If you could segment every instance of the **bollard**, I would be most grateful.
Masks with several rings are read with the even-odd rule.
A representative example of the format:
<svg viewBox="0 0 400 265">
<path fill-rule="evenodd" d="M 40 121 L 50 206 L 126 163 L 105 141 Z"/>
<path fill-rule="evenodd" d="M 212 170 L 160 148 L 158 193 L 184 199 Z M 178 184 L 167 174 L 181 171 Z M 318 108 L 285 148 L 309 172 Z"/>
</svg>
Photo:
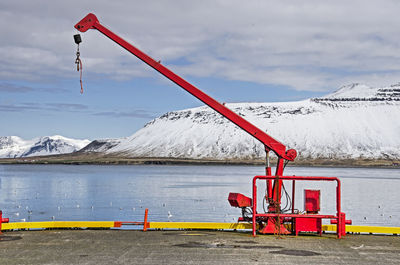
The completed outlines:
<svg viewBox="0 0 400 265">
<path fill-rule="evenodd" d="M 2 216 L 2 212 L 0 209 L 0 235 L 2 232 L 1 233 L 2 223 L 8 223 L 9 222 L 9 218 L 3 218 Z"/>
<path fill-rule="evenodd" d="M 144 222 L 143 226 L 143 230 L 144 232 L 148 230 L 147 229 L 149 226 L 148 221 L 147 223 L 148 215 L 148 208 L 146 208 L 145 211 Z"/>
</svg>

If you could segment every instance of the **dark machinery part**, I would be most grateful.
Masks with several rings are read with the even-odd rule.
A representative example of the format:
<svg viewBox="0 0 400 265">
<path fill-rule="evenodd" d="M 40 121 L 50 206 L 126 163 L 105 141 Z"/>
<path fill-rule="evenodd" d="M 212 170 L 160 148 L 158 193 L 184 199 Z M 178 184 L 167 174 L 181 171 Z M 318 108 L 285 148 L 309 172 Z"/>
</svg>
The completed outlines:
<svg viewBox="0 0 400 265">
<path fill-rule="evenodd" d="M 82 42 L 81 35 L 80 34 L 76 34 L 72 37 L 74 37 L 74 40 L 77 45 L 78 45 Z"/>
</svg>

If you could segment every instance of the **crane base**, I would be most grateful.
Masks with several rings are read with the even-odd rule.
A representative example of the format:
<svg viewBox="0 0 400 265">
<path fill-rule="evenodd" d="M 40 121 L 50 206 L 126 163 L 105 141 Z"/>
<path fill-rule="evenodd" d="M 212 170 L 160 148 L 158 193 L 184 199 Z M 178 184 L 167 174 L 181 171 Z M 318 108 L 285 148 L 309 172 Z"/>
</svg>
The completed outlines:
<svg viewBox="0 0 400 265">
<path fill-rule="evenodd" d="M 270 217 L 266 223 L 262 223 L 259 230 L 257 231 L 261 234 L 285 234 L 283 235 L 291 234 L 291 232 L 284 227 L 284 226 L 281 222 L 278 226 L 276 223 L 276 219 L 272 219 Z"/>
</svg>

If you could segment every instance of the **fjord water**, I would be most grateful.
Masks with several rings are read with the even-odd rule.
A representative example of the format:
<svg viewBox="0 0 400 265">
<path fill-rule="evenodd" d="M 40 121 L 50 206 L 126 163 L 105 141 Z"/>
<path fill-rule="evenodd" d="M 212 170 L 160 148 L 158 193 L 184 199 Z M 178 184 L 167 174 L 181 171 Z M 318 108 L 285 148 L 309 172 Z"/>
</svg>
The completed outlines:
<svg viewBox="0 0 400 265">
<path fill-rule="evenodd" d="M 0 165 L 0 207 L 4 216 L 10 218 L 10 222 L 64 220 L 69 221 L 81 220 L 142 221 L 145 208 L 149 208 L 149 221 L 167 221 L 234 222 L 241 214 L 240 209 L 230 207 L 227 199 L 229 192 L 239 192 L 251 197 L 251 183 L 253 176 L 264 174 L 263 166 L 213 166 L 117 165 L 110 166 L 102 165 Z M 342 183 L 342 209 L 355 225 L 400 226 L 400 169 L 362 168 L 327 168 L 287 167 L 284 175 L 339 177 Z M 321 213 L 336 214 L 335 201 L 335 182 L 314 182 L 298 181 L 296 185 L 295 208 L 304 211 L 304 189 L 321 189 Z M 259 204 L 258 211 L 262 211 L 262 196 L 265 189 L 264 182 L 260 181 L 258 198 Z M 285 182 L 286 191 L 291 194 L 291 182 Z M 285 198 L 282 205 L 286 204 Z"/>
</svg>

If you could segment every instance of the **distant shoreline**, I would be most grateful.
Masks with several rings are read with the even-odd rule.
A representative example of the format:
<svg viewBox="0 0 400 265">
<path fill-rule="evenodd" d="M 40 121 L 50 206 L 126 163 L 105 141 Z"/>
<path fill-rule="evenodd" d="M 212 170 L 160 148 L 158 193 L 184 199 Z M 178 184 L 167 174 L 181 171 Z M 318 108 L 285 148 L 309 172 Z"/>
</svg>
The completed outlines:
<svg viewBox="0 0 400 265">
<path fill-rule="evenodd" d="M 0 164 L 55 164 L 78 165 L 264 165 L 266 161 L 259 159 L 252 160 L 248 159 L 228 159 L 224 160 L 212 159 L 200 159 L 178 158 L 153 157 L 149 158 L 145 157 L 136 157 L 112 156 L 95 153 L 84 154 L 80 153 L 74 153 L 72 154 L 57 155 L 36 157 L 16 158 L 4 158 L 0 159 Z M 319 158 L 317 159 L 297 159 L 287 165 L 292 166 L 323 167 L 369 167 L 392 168 L 400 168 L 400 160 L 370 159 L 331 159 Z M 275 160 L 271 160 L 272 167 L 274 166 Z"/>
</svg>

